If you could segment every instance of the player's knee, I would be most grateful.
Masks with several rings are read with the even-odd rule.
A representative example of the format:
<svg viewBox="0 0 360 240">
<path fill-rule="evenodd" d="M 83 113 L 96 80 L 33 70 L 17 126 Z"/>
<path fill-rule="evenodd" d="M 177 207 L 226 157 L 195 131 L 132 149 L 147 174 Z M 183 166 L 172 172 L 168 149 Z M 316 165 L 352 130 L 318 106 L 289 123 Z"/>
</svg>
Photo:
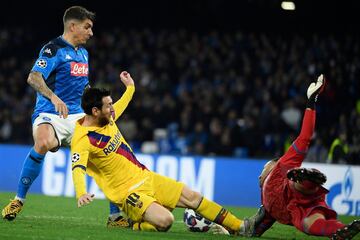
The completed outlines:
<svg viewBox="0 0 360 240">
<path fill-rule="evenodd" d="M 41 124 L 35 131 L 34 133 L 35 149 L 39 151 L 46 152 L 58 146 L 59 143 L 56 137 L 56 135 L 52 126 L 48 124 Z"/>
<path fill-rule="evenodd" d="M 202 196 L 199 192 L 193 191 L 191 191 L 188 197 L 189 203 L 189 207 L 193 209 L 196 209 L 199 205 L 201 201 L 202 197 Z"/>
<path fill-rule="evenodd" d="M 170 228 L 174 221 L 174 217 L 172 213 L 169 212 L 169 214 L 165 214 L 159 217 L 157 224 L 157 229 L 160 231 L 166 231 Z"/>
<path fill-rule="evenodd" d="M 202 195 L 186 186 L 184 186 L 184 187 L 181 194 L 178 205 L 179 206 L 187 208 L 196 209 L 199 205 L 201 201 L 202 197 Z"/>
<path fill-rule="evenodd" d="M 55 147 L 56 147 L 54 141 L 48 138 L 44 137 L 39 137 L 39 138 L 35 140 L 35 151 L 36 149 L 39 153 L 42 152 L 46 152 Z"/>
<path fill-rule="evenodd" d="M 35 149 L 41 151 L 47 151 L 48 149 L 49 141 L 45 138 L 40 138 L 36 140 L 35 143 Z"/>
<path fill-rule="evenodd" d="M 34 147 L 37 152 L 43 154 L 52 149 L 57 147 L 58 145 L 59 144 L 57 139 L 48 131 L 38 131 L 34 136 L 34 140 L 35 142 Z"/>
<path fill-rule="evenodd" d="M 44 137 L 42 138 L 40 137 L 35 140 L 35 144 L 34 146 L 35 150 L 39 153 L 45 153 L 52 149 L 57 147 L 58 145 L 58 143 L 56 139 L 53 139 Z"/>
</svg>

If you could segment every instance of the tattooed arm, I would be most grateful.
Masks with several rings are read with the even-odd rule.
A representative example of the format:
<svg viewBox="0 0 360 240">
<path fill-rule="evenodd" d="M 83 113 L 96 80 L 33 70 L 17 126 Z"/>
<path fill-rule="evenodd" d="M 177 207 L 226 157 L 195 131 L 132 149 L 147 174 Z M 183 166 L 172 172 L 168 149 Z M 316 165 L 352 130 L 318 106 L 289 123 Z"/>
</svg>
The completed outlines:
<svg viewBox="0 0 360 240">
<path fill-rule="evenodd" d="M 27 81 L 30 86 L 36 91 L 38 92 L 51 101 L 55 108 L 56 112 L 58 112 L 60 116 L 61 117 L 66 118 L 68 114 L 68 109 L 65 103 L 47 86 L 43 78 L 41 73 L 33 71 L 29 75 Z"/>
<path fill-rule="evenodd" d="M 44 80 L 41 73 L 39 72 L 31 72 L 28 77 L 27 81 L 28 83 L 33 89 L 41 94 L 47 98 L 51 100 L 52 95 L 54 95 L 53 91 L 50 89 L 49 89 Z"/>
</svg>

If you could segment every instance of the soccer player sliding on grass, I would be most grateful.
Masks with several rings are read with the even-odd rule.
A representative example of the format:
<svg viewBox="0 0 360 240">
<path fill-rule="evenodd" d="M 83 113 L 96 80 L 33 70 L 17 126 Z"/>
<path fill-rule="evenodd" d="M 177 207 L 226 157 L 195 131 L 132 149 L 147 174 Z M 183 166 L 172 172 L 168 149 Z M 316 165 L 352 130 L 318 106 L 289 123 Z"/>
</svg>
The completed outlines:
<svg viewBox="0 0 360 240">
<path fill-rule="evenodd" d="M 326 175 L 315 169 L 300 168 L 307 152 L 310 141 L 314 131 L 316 115 L 315 106 L 318 96 L 323 90 L 325 86 L 325 80 L 323 75 L 320 75 L 315 83 L 311 83 L 307 90 L 308 103 L 303 119 L 302 128 L 300 134 L 288 150 L 282 157 L 272 160 L 265 164 L 264 168 L 259 178 L 261 190 L 262 205 L 255 217 L 263 216 L 262 220 L 257 222 L 253 236 L 259 237 L 277 221 L 283 224 L 292 225 L 306 234 L 318 236 L 326 236 L 332 239 L 350 239 L 360 232 L 360 220 L 355 220 L 351 223 L 346 225 L 336 219 L 337 213 L 328 206 L 324 200 L 328 190 L 321 186 L 326 182 Z"/>
<path fill-rule="evenodd" d="M 131 99 L 135 90 L 134 82 L 129 73 L 123 71 L 119 77 L 127 88 L 121 99 L 113 103 L 110 92 L 104 89 L 92 88 L 86 90 L 82 98 L 82 107 L 86 115 L 77 121 L 71 145 L 73 180 L 78 201 L 78 208 L 92 202 L 94 195 L 86 192 L 85 174 L 92 176 L 107 198 L 120 207 L 134 223 L 132 227 L 134 230 L 167 231 L 175 220 L 170 210 L 176 207 L 189 208 L 193 209 L 206 218 L 224 227 L 234 234 L 248 235 L 253 232 L 254 220 L 240 220 L 224 208 L 216 203 L 207 199 L 189 188 L 182 183 L 150 171 L 137 160 L 132 150 L 120 132 L 115 122 L 124 111 Z"/>
</svg>

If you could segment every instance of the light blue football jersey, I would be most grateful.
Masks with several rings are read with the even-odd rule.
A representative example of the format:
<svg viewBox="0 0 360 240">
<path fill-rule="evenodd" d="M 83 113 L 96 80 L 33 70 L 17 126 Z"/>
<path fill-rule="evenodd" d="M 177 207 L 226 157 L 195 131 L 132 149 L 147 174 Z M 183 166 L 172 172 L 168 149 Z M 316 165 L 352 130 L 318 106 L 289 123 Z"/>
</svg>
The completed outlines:
<svg viewBox="0 0 360 240">
<path fill-rule="evenodd" d="M 81 97 L 85 88 L 89 85 L 88 74 L 89 70 L 88 63 L 88 51 L 80 45 L 77 50 L 60 36 L 57 38 L 52 40 L 41 49 L 39 56 L 34 65 L 31 71 L 35 71 L 41 73 L 47 85 L 67 106 L 70 114 L 74 114 L 83 112 L 81 105 Z M 32 123 L 40 113 L 50 113 L 57 114 L 54 106 L 49 99 L 38 93 L 37 94 L 36 103 L 32 117 Z"/>
</svg>

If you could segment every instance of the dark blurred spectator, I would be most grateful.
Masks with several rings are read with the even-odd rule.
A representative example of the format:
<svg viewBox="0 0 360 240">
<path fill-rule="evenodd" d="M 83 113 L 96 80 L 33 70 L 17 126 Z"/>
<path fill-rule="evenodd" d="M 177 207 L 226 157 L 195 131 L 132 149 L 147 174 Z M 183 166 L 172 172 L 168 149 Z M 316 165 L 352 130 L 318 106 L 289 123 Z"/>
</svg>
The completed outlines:
<svg viewBox="0 0 360 240">
<path fill-rule="evenodd" d="M 329 163 L 333 163 L 337 164 L 341 163 L 342 164 L 346 164 L 349 157 L 349 147 L 347 141 L 347 136 L 345 132 L 342 132 L 339 136 L 338 138 L 335 138 L 330 147 L 330 150 L 329 150 L 327 162 Z"/>
<path fill-rule="evenodd" d="M 301 116 L 302 114 L 298 107 L 297 109 L 296 107 L 293 101 L 294 100 L 290 100 L 285 103 L 285 107 L 281 113 L 281 116 L 284 122 L 290 127 L 294 130 L 296 130 L 298 129 L 300 125 Z"/>
<path fill-rule="evenodd" d="M 309 148 L 305 161 L 307 162 L 311 162 L 326 163 L 328 154 L 328 150 L 324 145 L 321 139 L 316 137 L 315 138 L 315 139 Z"/>
<path fill-rule="evenodd" d="M 13 127 L 11 122 L 10 119 L 10 115 L 8 111 L 5 111 L 0 113 L 0 138 L 1 140 L 7 142 L 5 141 L 9 140 L 12 134 Z"/>
<path fill-rule="evenodd" d="M 119 119 L 116 123 L 121 132 L 125 135 L 125 137 L 129 143 L 130 144 L 133 146 L 135 145 L 139 147 L 140 147 L 141 143 L 136 142 L 136 138 L 138 134 L 138 128 L 135 120 L 132 119 L 129 115 L 129 114 L 124 113 Z"/>
</svg>

